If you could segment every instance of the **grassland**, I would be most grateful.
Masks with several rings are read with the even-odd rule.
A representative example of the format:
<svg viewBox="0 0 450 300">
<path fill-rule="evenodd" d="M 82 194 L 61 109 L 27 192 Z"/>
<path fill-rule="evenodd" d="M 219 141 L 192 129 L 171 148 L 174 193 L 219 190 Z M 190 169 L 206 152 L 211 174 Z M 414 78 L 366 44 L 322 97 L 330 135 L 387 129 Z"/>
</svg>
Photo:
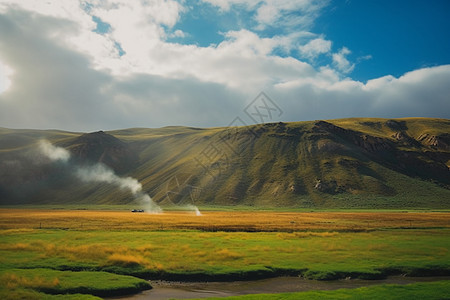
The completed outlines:
<svg viewBox="0 0 450 300">
<path fill-rule="evenodd" d="M 80 271 L 78 272 L 53 270 L 48 268 L 33 268 L 29 269 L 14 269 L 0 270 L 0 279 L 3 283 L 0 289 L 0 295 L 2 299 L 16 299 L 20 296 L 26 299 L 33 298 L 42 298 L 51 295 L 72 295 L 75 299 L 82 298 L 90 299 L 92 295 L 101 296 L 111 296 L 135 293 L 151 287 L 148 282 L 129 276 L 118 275 L 105 272 L 98 272 Z"/>
<path fill-rule="evenodd" d="M 193 213 L 182 211 L 171 211 L 161 214 L 131 213 L 127 211 L 68 210 L 60 209 L 0 209 L 0 229 L 54 229 L 87 230 L 181 230 L 222 231 L 281 231 L 285 232 L 294 231 L 365 231 L 387 229 L 450 228 L 449 213 L 428 211 L 424 213 L 416 212 L 368 211 L 364 212 L 352 211 L 293 212 L 271 211 L 206 211 L 200 218 Z"/>
<path fill-rule="evenodd" d="M 37 298 L 64 293 L 102 296 L 135 292 L 150 287 L 141 279 L 202 280 L 241 280 L 286 275 L 301 275 L 307 278 L 325 280 L 348 277 L 377 279 L 392 274 L 401 274 L 421 276 L 450 274 L 450 229 L 449 214 L 444 212 L 413 213 L 373 212 L 205 212 L 202 217 L 184 212 L 171 212 L 155 215 L 133 213 L 125 211 L 93 211 L 0 209 L 0 294 L 2 298 L 23 294 Z"/>
</svg>

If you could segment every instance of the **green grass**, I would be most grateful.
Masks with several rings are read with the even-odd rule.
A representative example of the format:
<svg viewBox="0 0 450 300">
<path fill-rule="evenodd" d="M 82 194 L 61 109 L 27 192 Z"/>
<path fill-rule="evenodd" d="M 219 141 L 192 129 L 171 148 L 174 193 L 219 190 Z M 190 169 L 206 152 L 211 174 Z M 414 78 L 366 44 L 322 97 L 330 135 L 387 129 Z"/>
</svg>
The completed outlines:
<svg viewBox="0 0 450 300">
<path fill-rule="evenodd" d="M 81 271 L 77 272 L 67 271 L 61 271 L 39 268 L 32 269 L 9 269 L 0 271 L 0 277 L 3 285 L 11 289 L 20 288 L 31 289 L 48 294 L 86 294 L 105 297 L 106 296 L 114 296 L 124 294 L 132 294 L 150 288 L 149 282 L 130 276 L 117 275 L 105 272 L 93 272 Z"/>
<path fill-rule="evenodd" d="M 19 288 L 13 289 L 6 289 L 0 288 L 0 298 L 4 300 L 15 300 L 19 299 L 30 300 L 99 300 L 103 299 L 92 295 L 84 294 L 65 294 L 53 295 L 47 294 L 30 289 Z"/>
<path fill-rule="evenodd" d="M 221 278 L 269 277 L 289 273 L 303 274 L 306 278 L 317 279 L 334 279 L 348 276 L 366 278 L 379 278 L 393 272 L 411 274 L 423 273 L 425 275 L 448 274 L 450 267 L 450 230 L 426 229 L 428 230 L 398 230 L 352 233 L 341 232 L 301 233 L 242 233 L 179 231 L 162 231 L 152 232 L 130 231 L 98 231 L 82 232 L 58 230 L 37 230 L 24 232 L 4 231 L 1 235 L 0 265 L 3 270 L 22 268 L 47 268 L 63 270 L 88 270 L 105 271 L 151 278 L 163 277 L 192 280 L 200 277 Z"/>
<path fill-rule="evenodd" d="M 435 299 L 437 300 L 450 299 L 450 281 L 438 281 L 440 282 L 422 283 L 417 283 L 405 285 L 395 285 L 393 284 L 367 287 L 352 289 L 343 289 L 332 291 L 313 291 L 293 293 L 271 294 L 261 294 L 229 297 L 223 298 L 206 298 L 210 300 L 216 299 L 237 300 L 289 300 L 306 299 L 310 300 L 333 299 L 378 299 L 382 300 L 387 299 L 393 299 L 404 300 L 402 299 L 421 300 L 426 299 L 431 300 Z"/>
<path fill-rule="evenodd" d="M 349 277 L 371 279 L 383 278 L 390 274 L 404 274 L 414 276 L 450 275 L 450 229 L 397 229 L 354 232 L 333 232 L 331 222 L 329 231 L 303 232 L 210 232 L 179 230 L 164 231 L 130 230 L 95 230 L 19 229 L 0 230 L 0 298 L 52 299 L 54 295 L 74 294 L 103 296 L 134 293 L 149 287 L 147 281 L 138 278 L 190 281 L 207 280 L 244 280 L 287 275 L 300 275 L 310 279 L 327 280 Z M 346 222 L 342 219 L 335 222 Z"/>
</svg>

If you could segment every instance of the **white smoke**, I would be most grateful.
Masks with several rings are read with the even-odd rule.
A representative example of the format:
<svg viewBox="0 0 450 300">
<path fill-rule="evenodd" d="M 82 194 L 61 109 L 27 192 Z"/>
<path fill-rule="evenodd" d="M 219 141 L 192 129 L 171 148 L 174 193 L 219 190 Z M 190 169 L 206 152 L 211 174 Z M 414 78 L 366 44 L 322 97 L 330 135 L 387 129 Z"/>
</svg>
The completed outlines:
<svg viewBox="0 0 450 300">
<path fill-rule="evenodd" d="M 199 207 L 194 206 L 194 208 L 196 216 L 202 216 L 202 214 L 198 208 Z"/>
<path fill-rule="evenodd" d="M 115 174 L 111 169 L 106 166 L 102 164 L 96 164 L 89 167 L 82 167 L 77 170 L 76 175 L 82 180 L 86 182 L 102 182 L 116 185 L 117 186 L 122 189 L 129 190 L 133 195 L 144 207 L 146 212 L 153 213 L 161 213 L 162 209 L 152 200 L 150 196 L 142 191 L 142 185 L 135 179 L 131 177 L 120 177 Z"/>
<path fill-rule="evenodd" d="M 46 140 L 40 140 L 39 143 L 39 148 L 40 152 L 53 161 L 58 161 L 67 162 L 70 158 L 70 152 L 63 148 L 55 146 L 48 141 Z"/>
<path fill-rule="evenodd" d="M 134 196 L 138 199 L 138 201 L 144 206 L 144 210 L 147 212 L 152 213 L 161 213 L 163 212 L 160 206 L 159 206 L 153 201 L 149 195 L 145 193 L 139 192 L 139 193 Z"/>
<path fill-rule="evenodd" d="M 147 212 L 152 213 L 161 213 L 162 209 L 152 200 L 150 196 L 142 191 L 142 186 L 135 178 L 129 177 L 120 177 L 115 174 L 113 170 L 102 164 L 98 163 L 91 166 L 79 167 L 74 174 L 81 180 L 87 182 L 101 182 L 115 185 L 122 189 L 129 190 L 135 198 L 137 200 L 142 204 Z M 40 152 L 53 161 L 60 161 L 67 162 L 70 158 L 70 152 L 63 148 L 52 145 L 48 140 L 41 140 L 39 143 L 39 148 Z"/>
<path fill-rule="evenodd" d="M 131 177 L 125 177 L 125 178 L 117 176 L 113 171 L 104 165 L 99 163 L 92 166 L 86 167 L 81 167 L 77 170 L 76 175 L 82 180 L 86 182 L 90 182 L 94 181 L 98 182 L 102 182 L 116 185 L 122 189 L 127 189 L 134 195 L 135 195 L 142 190 L 142 185 L 135 179 Z"/>
<path fill-rule="evenodd" d="M 193 210 L 196 216 L 202 216 L 202 214 L 198 208 L 197 206 L 193 205 L 189 204 L 191 205 L 186 205 L 186 208 L 190 210 Z"/>
</svg>

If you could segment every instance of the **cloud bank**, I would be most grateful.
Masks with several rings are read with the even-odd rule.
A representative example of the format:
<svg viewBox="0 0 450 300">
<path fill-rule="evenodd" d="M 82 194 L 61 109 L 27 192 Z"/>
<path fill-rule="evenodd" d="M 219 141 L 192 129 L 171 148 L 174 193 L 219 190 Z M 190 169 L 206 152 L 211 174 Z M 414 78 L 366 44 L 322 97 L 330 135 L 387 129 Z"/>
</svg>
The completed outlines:
<svg viewBox="0 0 450 300">
<path fill-rule="evenodd" d="M 280 120 L 293 121 L 347 117 L 404 117 L 415 116 L 448 118 L 450 114 L 450 64 L 413 70 L 397 78 L 388 75 L 365 82 L 354 81 L 350 75 L 358 62 L 350 60 L 349 55 L 353 50 L 345 47 L 333 50 L 333 42 L 320 35 L 310 32 L 312 24 L 328 1 L 203 1 L 221 14 L 237 8 L 253 13 L 248 27 L 222 33 L 223 41 L 203 47 L 197 45 L 169 42 L 171 36 L 183 37 L 188 34 L 175 27 L 191 8 L 185 3 L 171 0 L 149 1 L 145 5 L 140 1 L 61 1 L 44 3 L 23 0 L 19 1 L 3 1 L 0 5 L 0 121 L 1 127 L 22 128 L 53 128 L 84 131 L 133 127 L 159 127 L 169 125 L 208 126 L 227 126 L 260 91 L 265 91 L 285 111 Z M 268 26 L 275 28 L 297 28 L 298 31 L 267 35 L 261 33 Z M 326 57 L 329 62 L 319 66 L 314 63 L 318 57 Z"/>
</svg>

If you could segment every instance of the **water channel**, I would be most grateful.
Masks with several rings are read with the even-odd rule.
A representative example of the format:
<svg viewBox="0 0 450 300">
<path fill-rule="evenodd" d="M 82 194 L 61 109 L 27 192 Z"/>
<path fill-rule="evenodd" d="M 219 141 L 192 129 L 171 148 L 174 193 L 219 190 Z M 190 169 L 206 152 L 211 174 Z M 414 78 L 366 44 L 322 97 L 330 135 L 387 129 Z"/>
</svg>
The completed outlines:
<svg viewBox="0 0 450 300">
<path fill-rule="evenodd" d="M 134 295 L 122 297 L 108 298 L 111 299 L 134 300 L 162 300 L 175 298 L 178 299 L 199 298 L 216 297 L 223 297 L 250 294 L 271 293 L 296 292 L 314 290 L 332 290 L 344 288 L 355 288 L 383 284 L 406 284 L 418 282 L 427 282 L 443 280 L 450 280 L 450 277 L 415 277 L 391 276 L 386 279 L 380 280 L 370 280 L 352 279 L 325 281 L 308 280 L 301 277 L 280 277 L 260 280 L 227 282 L 182 282 L 160 281 L 150 281 L 153 289 Z"/>
</svg>

